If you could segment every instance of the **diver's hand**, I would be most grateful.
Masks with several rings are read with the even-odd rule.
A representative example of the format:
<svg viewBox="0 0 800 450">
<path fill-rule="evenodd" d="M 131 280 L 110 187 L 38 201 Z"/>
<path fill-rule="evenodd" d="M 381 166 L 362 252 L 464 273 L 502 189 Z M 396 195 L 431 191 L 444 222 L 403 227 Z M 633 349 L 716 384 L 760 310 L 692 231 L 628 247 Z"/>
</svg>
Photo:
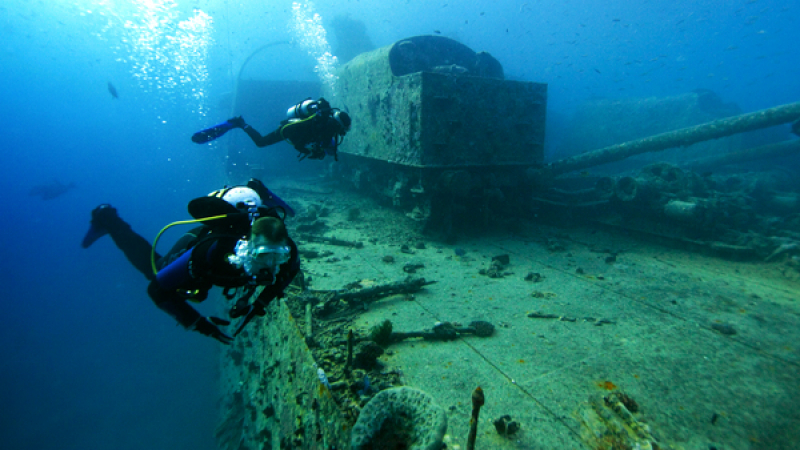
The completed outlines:
<svg viewBox="0 0 800 450">
<path fill-rule="evenodd" d="M 234 117 L 227 120 L 227 121 L 232 127 L 237 128 L 243 128 L 247 125 L 241 115 L 237 117 Z"/>
<path fill-rule="evenodd" d="M 209 336 L 219 341 L 224 344 L 229 345 L 233 340 L 233 338 L 227 335 L 220 330 L 217 326 L 226 326 L 230 324 L 230 322 L 216 317 L 201 317 L 194 326 L 194 330 L 206 336 Z"/>
<path fill-rule="evenodd" d="M 266 304 L 261 300 L 257 299 L 255 302 L 247 307 L 247 311 L 246 314 L 241 314 L 245 316 L 240 322 L 236 330 L 234 331 L 233 336 L 237 336 L 252 319 L 256 316 L 264 316 L 266 313 L 265 308 Z"/>
<path fill-rule="evenodd" d="M 319 149 L 313 149 L 310 156 L 308 156 L 308 159 L 315 160 L 321 160 L 325 158 L 326 154 L 325 150 Z"/>
<path fill-rule="evenodd" d="M 307 157 L 311 154 L 311 150 L 308 149 L 304 147 L 295 147 L 298 152 L 297 156 L 299 161 L 301 161 Z"/>
</svg>

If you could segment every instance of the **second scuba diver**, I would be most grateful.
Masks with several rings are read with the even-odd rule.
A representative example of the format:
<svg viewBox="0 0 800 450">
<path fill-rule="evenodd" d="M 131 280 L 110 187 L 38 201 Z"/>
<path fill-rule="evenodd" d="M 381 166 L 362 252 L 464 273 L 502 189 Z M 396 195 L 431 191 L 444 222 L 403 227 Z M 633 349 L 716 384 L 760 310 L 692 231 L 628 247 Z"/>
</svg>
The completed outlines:
<svg viewBox="0 0 800 450">
<path fill-rule="evenodd" d="M 331 155 L 338 160 L 337 154 L 338 148 L 351 125 L 351 118 L 347 113 L 331 107 L 328 101 L 323 98 L 315 101 L 309 98 L 289 108 L 286 118 L 277 129 L 263 136 L 251 126 L 247 124 L 241 116 L 232 118 L 222 123 L 196 133 L 192 137 L 192 141 L 200 144 L 212 141 L 234 128 L 242 128 L 258 147 L 265 147 L 286 140 L 298 151 L 301 160 L 307 157 L 311 159 L 324 159 L 326 155 Z"/>
<path fill-rule="evenodd" d="M 92 211 L 91 226 L 82 243 L 85 249 L 107 233 L 127 258 L 150 282 L 147 292 L 155 304 L 187 329 L 212 337 L 227 345 L 234 339 L 218 327 L 231 324 L 228 320 L 215 317 L 203 317 L 187 301 L 204 301 L 213 285 L 223 287 L 225 296 L 230 299 L 236 297 L 236 289 L 241 294 L 229 314 L 232 319 L 243 317 L 232 336 L 237 335 L 254 316 L 264 316 L 266 305 L 276 297 L 282 297 L 285 289 L 300 270 L 300 262 L 296 245 L 288 235 L 284 222 L 285 214 L 295 215 L 293 210 L 256 179 L 252 179 L 245 185 L 225 188 L 191 201 L 188 208 L 195 220 L 174 223 L 169 225 L 188 223 L 202 223 L 181 237 L 168 253 L 162 257 L 155 252 L 155 243 L 151 245 L 118 216 L 116 208 L 104 203 Z M 258 286 L 266 286 L 254 301 L 250 300 Z"/>
</svg>

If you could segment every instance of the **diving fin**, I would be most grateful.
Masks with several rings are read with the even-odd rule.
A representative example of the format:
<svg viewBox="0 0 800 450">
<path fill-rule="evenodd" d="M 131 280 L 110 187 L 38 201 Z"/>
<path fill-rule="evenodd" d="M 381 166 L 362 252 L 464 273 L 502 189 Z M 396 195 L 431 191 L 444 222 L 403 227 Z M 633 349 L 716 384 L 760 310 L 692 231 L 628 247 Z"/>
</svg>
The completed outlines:
<svg viewBox="0 0 800 450">
<path fill-rule="evenodd" d="M 113 228 L 119 224 L 125 225 L 119 217 L 115 208 L 109 204 L 101 204 L 93 210 L 91 214 L 92 218 L 90 222 L 90 227 L 83 239 L 82 244 L 83 249 L 91 246 L 95 241 L 109 233 L 109 229 Z"/>
<path fill-rule="evenodd" d="M 90 227 L 83 239 L 82 246 L 84 249 L 88 248 L 96 241 L 107 234 L 108 234 L 108 230 L 90 223 Z"/>
<path fill-rule="evenodd" d="M 288 204 L 268 189 L 265 188 L 267 192 L 267 195 L 261 197 L 263 205 L 270 208 L 275 207 L 279 207 L 283 208 L 287 215 L 294 217 L 296 213 Z"/>
<path fill-rule="evenodd" d="M 289 217 L 294 217 L 296 213 L 288 204 L 270 190 L 258 179 L 252 178 L 248 182 L 246 186 L 256 191 L 260 198 L 264 207 L 270 208 L 279 207 L 283 209 Z"/>
<path fill-rule="evenodd" d="M 227 120 L 223 122 L 195 133 L 191 138 L 192 141 L 198 144 L 208 143 L 220 137 L 235 127 Z"/>
</svg>

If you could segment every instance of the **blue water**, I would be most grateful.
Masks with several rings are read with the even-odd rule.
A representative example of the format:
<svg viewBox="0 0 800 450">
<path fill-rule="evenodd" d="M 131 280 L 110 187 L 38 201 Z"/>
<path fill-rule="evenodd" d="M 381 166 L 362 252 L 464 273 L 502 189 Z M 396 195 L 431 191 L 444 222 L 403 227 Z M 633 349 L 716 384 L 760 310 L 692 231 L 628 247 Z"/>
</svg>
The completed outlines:
<svg viewBox="0 0 800 450">
<path fill-rule="evenodd" d="M 233 89 L 233 76 L 247 56 L 262 44 L 294 38 L 292 2 L 164 1 L 109 2 L 78 0 L 71 2 L 4 1 L 0 7 L 1 170 L 3 319 L 0 331 L 0 447 L 12 449 L 213 449 L 217 406 L 217 342 L 183 330 L 152 305 L 145 292 L 146 283 L 106 237 L 86 251 L 78 245 L 88 224 L 90 210 L 100 202 L 112 202 L 139 233 L 151 240 L 168 221 L 186 219 L 185 203 L 226 183 L 224 147 L 191 143 L 191 133 L 226 119 L 231 107 L 223 101 Z M 548 121 L 567 117 L 581 101 L 596 97 L 635 97 L 673 95 L 704 87 L 749 111 L 800 100 L 800 58 L 796 58 L 800 34 L 800 3 L 773 0 L 711 1 L 505 1 L 352 0 L 311 5 L 324 21 L 340 13 L 365 22 L 372 42 L 380 47 L 411 35 L 440 33 L 498 57 L 510 78 L 549 83 Z M 184 46 L 175 46 L 164 36 L 177 35 L 196 7 L 213 19 L 213 26 L 194 33 Z M 309 48 L 294 46 L 294 55 L 283 55 L 261 70 L 276 79 L 303 77 L 287 59 L 308 57 Z M 78 187 L 48 202 L 28 195 L 31 187 L 54 180 L 76 183 Z M 290 148 L 282 144 L 265 151 L 265 164 L 276 171 L 295 162 Z M 557 155 L 558 131 L 547 136 L 550 154 Z M 168 17 L 159 25 L 147 29 L 146 17 Z M 112 99 L 106 83 L 113 82 L 121 98 Z M 152 44 L 136 44 L 135 37 L 150 37 Z M 160 244 L 167 248 L 176 236 L 170 235 Z M 335 35 L 326 36 L 335 47 Z"/>
</svg>

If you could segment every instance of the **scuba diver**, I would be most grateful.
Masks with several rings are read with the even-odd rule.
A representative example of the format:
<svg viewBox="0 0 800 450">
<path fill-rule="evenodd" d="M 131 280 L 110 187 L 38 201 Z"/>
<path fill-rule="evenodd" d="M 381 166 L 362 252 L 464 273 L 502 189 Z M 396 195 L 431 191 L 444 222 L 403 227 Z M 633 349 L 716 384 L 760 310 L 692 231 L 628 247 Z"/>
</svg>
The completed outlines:
<svg viewBox="0 0 800 450">
<path fill-rule="evenodd" d="M 289 108 L 287 112 L 287 119 L 283 120 L 278 128 L 267 135 L 263 136 L 251 126 L 247 124 L 241 116 L 232 118 L 222 123 L 195 133 L 192 137 L 193 142 L 200 144 L 212 141 L 234 128 L 242 128 L 258 147 L 265 147 L 286 140 L 299 152 L 298 159 L 324 159 L 326 155 L 331 155 L 338 161 L 337 151 L 351 125 L 351 118 L 347 113 L 331 107 L 328 101 L 323 98 L 316 100 L 309 98 Z"/>
<path fill-rule="evenodd" d="M 300 264 L 297 246 L 288 234 L 284 222 L 286 214 L 294 216 L 294 211 L 258 180 L 252 178 L 246 185 L 227 187 L 191 201 L 187 207 L 194 220 L 175 222 L 161 230 L 152 245 L 132 230 L 131 226 L 120 218 L 115 208 L 108 204 L 102 204 L 92 211 L 91 226 L 81 244 L 86 249 L 107 233 L 127 258 L 150 282 L 147 293 L 156 305 L 186 328 L 214 338 L 228 345 L 252 318 L 265 315 L 265 308 L 274 298 L 283 296 L 283 292 L 299 271 Z M 207 299 L 208 291 L 214 286 L 224 287 L 223 294 L 230 300 L 242 293 L 228 314 L 233 320 L 242 317 L 232 337 L 218 328 L 229 325 L 230 321 L 215 317 L 203 317 L 187 301 L 199 302 Z M 162 256 L 155 252 L 155 247 L 162 233 L 171 226 L 189 223 L 202 224 L 183 235 L 166 255 Z M 254 301 L 250 301 L 258 286 L 265 287 Z"/>
</svg>

